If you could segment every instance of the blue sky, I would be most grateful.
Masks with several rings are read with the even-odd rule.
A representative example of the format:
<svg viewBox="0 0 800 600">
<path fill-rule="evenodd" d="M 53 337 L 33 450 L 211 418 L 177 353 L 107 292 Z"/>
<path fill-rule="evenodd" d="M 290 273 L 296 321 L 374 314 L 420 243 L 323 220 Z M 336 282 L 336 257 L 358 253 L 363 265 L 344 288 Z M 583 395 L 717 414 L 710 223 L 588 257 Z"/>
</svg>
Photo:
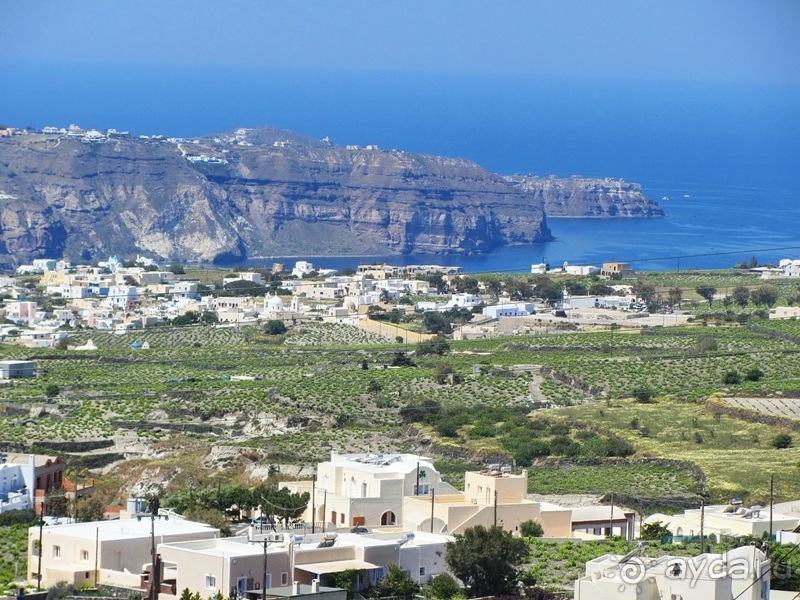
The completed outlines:
<svg viewBox="0 0 800 600">
<path fill-rule="evenodd" d="M 716 1 L 579 0 L 542 2 L 453 0 L 447 1 L 363 1 L 334 2 L 238 0 L 15 1 L 1 0 L 0 62 L 21 61 L 82 63 L 247 66 L 276 68 L 427 73 L 447 73 L 616 78 L 780 84 L 800 84 L 800 1 Z"/>
</svg>

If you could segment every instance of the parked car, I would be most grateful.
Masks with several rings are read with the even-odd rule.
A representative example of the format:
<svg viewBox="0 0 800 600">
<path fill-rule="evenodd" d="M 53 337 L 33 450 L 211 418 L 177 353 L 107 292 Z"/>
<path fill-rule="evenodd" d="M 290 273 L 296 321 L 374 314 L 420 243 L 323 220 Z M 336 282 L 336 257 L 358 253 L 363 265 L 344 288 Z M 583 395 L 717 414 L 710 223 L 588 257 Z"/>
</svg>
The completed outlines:
<svg viewBox="0 0 800 600">
<path fill-rule="evenodd" d="M 351 533 L 362 534 L 370 533 L 369 532 L 368 528 L 362 526 L 356 526 L 351 529 Z"/>
</svg>

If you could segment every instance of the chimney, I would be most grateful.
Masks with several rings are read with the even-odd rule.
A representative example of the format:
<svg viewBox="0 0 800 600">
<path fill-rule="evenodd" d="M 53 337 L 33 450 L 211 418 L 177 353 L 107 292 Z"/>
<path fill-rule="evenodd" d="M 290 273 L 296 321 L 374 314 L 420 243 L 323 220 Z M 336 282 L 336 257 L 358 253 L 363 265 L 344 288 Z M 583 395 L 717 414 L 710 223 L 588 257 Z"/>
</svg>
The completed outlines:
<svg viewBox="0 0 800 600">
<path fill-rule="evenodd" d="M 312 579 L 311 584 L 311 593 L 319 593 L 319 589 L 320 583 L 319 579 Z"/>
<path fill-rule="evenodd" d="M 248 530 L 248 542 L 253 542 L 255 539 L 255 524 L 251 522 L 251 523 Z"/>
<path fill-rule="evenodd" d="M 300 593 L 300 586 L 299 582 L 295 581 L 292 584 L 292 596 L 298 596 Z"/>
</svg>

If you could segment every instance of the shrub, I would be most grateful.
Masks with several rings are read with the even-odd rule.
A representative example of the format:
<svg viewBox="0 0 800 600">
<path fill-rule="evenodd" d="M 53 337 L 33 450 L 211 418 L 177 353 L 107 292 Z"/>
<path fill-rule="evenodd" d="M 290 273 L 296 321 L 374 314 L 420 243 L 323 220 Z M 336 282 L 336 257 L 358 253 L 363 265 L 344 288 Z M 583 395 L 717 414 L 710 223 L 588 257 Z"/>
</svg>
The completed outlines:
<svg viewBox="0 0 800 600">
<path fill-rule="evenodd" d="M 46 397 L 51 398 L 56 396 L 60 393 L 60 389 L 58 385 L 52 384 L 48 384 L 45 389 L 45 393 Z"/>
<path fill-rule="evenodd" d="M 778 449 L 782 449 L 790 447 L 793 441 L 791 435 L 784 433 L 776 435 L 771 442 L 772 446 Z"/>
<path fill-rule="evenodd" d="M 432 578 L 429 588 L 426 591 L 426 598 L 433 600 L 449 600 L 461 593 L 461 589 L 455 579 L 448 573 L 441 573 Z"/>
<path fill-rule="evenodd" d="M 544 535 L 544 531 L 542 525 L 534 520 L 530 519 L 520 523 L 520 531 L 523 537 L 541 537 Z"/>
<path fill-rule="evenodd" d="M 269 335 L 281 335 L 286 333 L 287 329 L 283 321 L 279 320 L 269 320 L 266 324 L 264 328 L 265 333 Z"/>
<path fill-rule="evenodd" d="M 737 385 L 741 383 L 741 378 L 740 374 L 736 371 L 731 370 L 726 373 L 723 378 L 723 383 L 729 385 Z"/>
<path fill-rule="evenodd" d="M 634 389 L 631 394 L 635 401 L 641 403 L 651 403 L 654 396 L 655 395 L 653 391 L 647 388 L 643 388 L 639 387 Z"/>
<path fill-rule="evenodd" d="M 754 366 L 748 370 L 745 374 L 745 379 L 749 381 L 757 381 L 761 379 L 764 374 L 758 367 Z"/>
</svg>

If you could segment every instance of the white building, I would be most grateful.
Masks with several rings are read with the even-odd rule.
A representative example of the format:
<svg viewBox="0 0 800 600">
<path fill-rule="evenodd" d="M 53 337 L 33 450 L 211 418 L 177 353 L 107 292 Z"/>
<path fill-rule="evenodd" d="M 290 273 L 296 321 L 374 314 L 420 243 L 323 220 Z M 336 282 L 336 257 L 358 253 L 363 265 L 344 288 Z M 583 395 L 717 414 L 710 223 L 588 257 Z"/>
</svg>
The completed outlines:
<svg viewBox="0 0 800 600">
<path fill-rule="evenodd" d="M 561 304 L 565 310 L 569 310 L 593 308 L 615 309 L 629 309 L 633 299 L 629 297 L 611 296 L 573 296 L 565 295 Z"/>
<path fill-rule="evenodd" d="M 29 456 L 28 463 L 16 462 L 3 452 L 0 456 L 0 514 L 9 510 L 34 508 L 35 477 L 35 460 L 33 455 Z"/>
<path fill-rule="evenodd" d="M 783 275 L 787 277 L 800 277 L 800 259 L 783 259 L 779 261 L 779 266 L 783 271 Z"/>
<path fill-rule="evenodd" d="M 315 270 L 311 262 L 303 261 L 297 261 L 292 271 L 292 276 L 303 279 L 302 278 L 310 273 Z"/>
<path fill-rule="evenodd" d="M 107 306 L 124 310 L 128 308 L 130 304 L 136 301 L 138 297 L 137 289 L 136 286 L 126 285 L 117 285 L 109 288 L 108 292 L 108 296 L 105 303 Z"/>
<path fill-rule="evenodd" d="M 314 508 L 313 520 L 343 527 L 362 526 L 371 527 L 400 525 L 403 521 L 403 500 L 406 496 L 427 495 L 434 489 L 437 493 L 448 494 L 457 493 L 452 486 L 441 479 L 430 458 L 408 454 L 339 454 L 332 450 L 331 460 L 318 464 L 315 495 L 306 512 L 305 519 L 310 522 Z M 312 492 L 312 481 L 296 481 L 279 483 L 294 493 Z"/>
<path fill-rule="evenodd" d="M 33 377 L 35 366 L 33 361 L 5 360 L 7 361 L 0 361 L 0 379 L 22 378 Z"/>
<path fill-rule="evenodd" d="M 600 272 L 600 268 L 595 266 L 589 265 L 569 265 L 565 262 L 563 266 L 565 273 L 572 275 L 583 276 L 588 276 Z"/>
<path fill-rule="evenodd" d="M 510 302 L 501 304 L 484 307 L 481 313 L 495 319 L 502 317 L 528 316 L 536 313 L 533 303 L 515 302 Z"/>
<path fill-rule="evenodd" d="M 704 536 L 715 535 L 719 537 L 725 535 L 740 537 L 747 535 L 759 538 L 770 531 L 770 509 L 755 505 L 748 508 L 743 506 L 741 499 L 733 499 L 728 505 L 713 505 L 705 507 L 704 516 Z M 676 515 L 653 514 L 644 521 L 648 523 L 660 522 L 667 526 L 671 533 L 676 536 L 698 536 L 700 531 L 701 509 L 692 509 Z M 772 519 L 772 532 L 796 528 L 800 523 L 800 514 L 786 514 L 773 510 Z"/>
<path fill-rule="evenodd" d="M 178 593 L 186 588 L 203 596 L 213 596 L 217 591 L 227 596 L 234 589 L 243 597 L 245 591 L 261 590 L 264 579 L 264 541 L 267 549 L 266 589 L 291 587 L 294 583 L 313 585 L 326 575 L 352 569 L 360 571 L 358 585 L 362 589 L 381 580 L 390 565 L 397 565 L 408 572 L 414 581 L 424 585 L 434 576 L 446 570 L 444 556 L 449 535 L 398 532 L 379 534 L 321 533 L 298 536 L 280 533 L 261 536 L 252 533 L 246 537 L 165 543 L 157 546 L 164 565 L 164 579 Z M 161 593 L 162 600 L 170 599 L 170 595 Z"/>
<path fill-rule="evenodd" d="M 151 564 L 151 526 L 157 543 L 206 539 L 211 539 L 219 536 L 219 530 L 172 515 L 168 519 L 160 518 L 151 521 L 150 515 L 146 515 L 140 521 L 134 518 L 43 527 L 41 548 L 42 586 L 46 588 L 60 581 L 66 581 L 75 585 L 102 583 L 127 587 L 139 587 L 143 573 Z M 39 527 L 31 527 L 28 536 L 28 581 L 35 584 L 37 580 L 37 570 L 39 562 Z"/>
<path fill-rule="evenodd" d="M 642 600 L 691 600 L 703 598 L 718 600 L 764 600 L 770 596 L 770 561 L 763 552 L 753 546 L 743 546 L 722 554 L 704 554 L 694 557 L 680 557 L 668 556 L 652 559 L 633 555 L 636 550 L 625 556 L 607 554 L 586 563 L 585 576 L 575 582 L 574 600 L 604 600 L 619 599 Z"/>
</svg>

